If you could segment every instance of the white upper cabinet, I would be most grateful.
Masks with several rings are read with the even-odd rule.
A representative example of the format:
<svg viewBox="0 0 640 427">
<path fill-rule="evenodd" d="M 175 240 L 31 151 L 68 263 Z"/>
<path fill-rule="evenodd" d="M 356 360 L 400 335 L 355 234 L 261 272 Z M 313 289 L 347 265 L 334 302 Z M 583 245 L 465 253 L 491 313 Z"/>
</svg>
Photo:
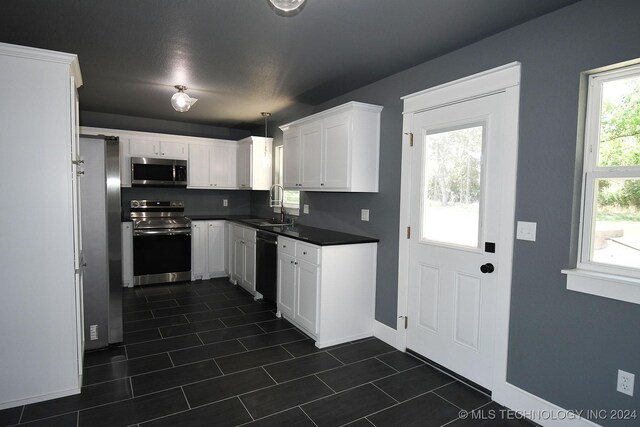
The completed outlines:
<svg viewBox="0 0 640 427">
<path fill-rule="evenodd" d="M 272 184 L 272 151 L 273 139 L 261 137 L 248 137 L 238 142 L 237 175 L 237 184 L 239 189 L 269 190 Z"/>
<path fill-rule="evenodd" d="M 153 157 L 175 159 L 187 159 L 188 153 L 188 144 L 179 142 L 169 141 L 165 141 L 150 139 L 130 138 L 129 143 L 129 153 L 131 157 Z"/>
<path fill-rule="evenodd" d="M 283 169 L 284 175 L 283 184 L 285 188 L 296 188 L 301 186 L 301 164 L 300 160 L 301 150 L 300 143 L 301 145 L 300 130 L 299 126 L 294 128 L 284 129 L 283 132 L 283 144 L 285 148 L 283 152 Z"/>
<path fill-rule="evenodd" d="M 236 189 L 236 171 L 237 141 L 182 136 L 112 129 L 82 127 L 81 133 L 87 135 L 105 135 L 119 137 L 120 149 L 121 187 L 131 187 L 131 157 L 145 157 L 188 160 L 188 187 L 199 189 Z"/>
<path fill-rule="evenodd" d="M 284 187 L 312 191 L 378 192 L 379 171 L 380 123 L 380 114 L 382 107 L 363 103 L 351 102 L 279 127 L 284 132 Z"/>
<path fill-rule="evenodd" d="M 188 188 L 229 189 L 236 187 L 236 142 L 217 141 L 209 144 L 189 144 L 188 183 Z"/>
</svg>

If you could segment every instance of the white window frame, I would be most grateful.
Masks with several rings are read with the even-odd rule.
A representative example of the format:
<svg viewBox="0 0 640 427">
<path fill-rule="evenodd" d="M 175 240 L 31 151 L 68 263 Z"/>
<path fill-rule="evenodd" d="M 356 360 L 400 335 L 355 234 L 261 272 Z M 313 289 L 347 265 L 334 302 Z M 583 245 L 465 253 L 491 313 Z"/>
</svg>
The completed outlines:
<svg viewBox="0 0 640 427">
<path fill-rule="evenodd" d="M 640 269 L 595 262 L 590 259 L 595 229 L 594 212 L 595 214 L 596 192 L 595 184 L 598 179 L 619 178 L 640 178 L 640 166 L 631 166 L 601 167 L 597 165 L 599 153 L 600 119 L 603 83 L 633 76 L 640 76 L 640 65 L 632 65 L 596 73 L 589 75 L 584 136 L 584 152 L 580 228 L 577 265 L 575 269 L 563 270 L 567 277 L 567 285 L 568 289 L 620 300 L 640 304 Z"/>
<path fill-rule="evenodd" d="M 275 147 L 275 163 L 276 167 L 274 167 L 274 183 L 283 186 L 283 164 L 284 160 L 283 156 L 284 152 L 283 144 Z M 288 214 L 292 215 L 299 216 L 299 204 L 287 203 L 283 203 L 285 209 Z M 294 192 L 301 193 L 297 190 L 290 190 L 284 189 L 285 193 L 288 192 Z M 280 207 L 275 207 L 273 212 L 280 213 Z"/>
</svg>

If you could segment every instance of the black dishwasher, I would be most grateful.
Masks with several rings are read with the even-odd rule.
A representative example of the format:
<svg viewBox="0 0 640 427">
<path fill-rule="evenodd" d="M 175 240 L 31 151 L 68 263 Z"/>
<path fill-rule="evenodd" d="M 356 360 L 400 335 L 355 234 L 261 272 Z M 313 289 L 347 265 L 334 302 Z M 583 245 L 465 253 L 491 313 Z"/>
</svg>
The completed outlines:
<svg viewBox="0 0 640 427">
<path fill-rule="evenodd" d="M 272 302 L 277 302 L 277 235 L 273 233 L 257 230 L 256 237 L 256 291 L 263 295 L 263 298 Z"/>
</svg>

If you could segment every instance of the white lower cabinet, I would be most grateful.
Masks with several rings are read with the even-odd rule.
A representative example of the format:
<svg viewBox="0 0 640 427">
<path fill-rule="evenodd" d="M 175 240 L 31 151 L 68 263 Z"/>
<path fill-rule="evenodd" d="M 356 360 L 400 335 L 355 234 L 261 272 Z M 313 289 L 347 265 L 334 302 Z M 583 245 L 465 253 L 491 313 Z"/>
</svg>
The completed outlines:
<svg viewBox="0 0 640 427">
<path fill-rule="evenodd" d="M 256 292 L 255 287 L 255 249 L 256 233 L 255 229 L 241 226 L 236 224 L 231 225 L 230 253 L 233 258 L 230 267 L 230 275 L 231 281 L 241 286 L 254 296 Z"/>
<path fill-rule="evenodd" d="M 225 275 L 224 227 L 224 221 L 192 221 L 192 255 L 191 280 L 208 279 L 214 277 L 220 277 Z"/>
<path fill-rule="evenodd" d="M 278 309 L 283 316 L 316 340 L 316 346 L 320 348 L 371 336 L 373 332 L 377 247 L 376 243 L 328 246 L 317 246 L 284 237 L 278 237 L 278 292 L 277 303 Z"/>
<path fill-rule="evenodd" d="M 122 233 L 121 246 L 122 244 L 122 277 L 123 287 L 133 287 L 133 237 L 132 222 L 123 222 L 121 227 Z"/>
</svg>

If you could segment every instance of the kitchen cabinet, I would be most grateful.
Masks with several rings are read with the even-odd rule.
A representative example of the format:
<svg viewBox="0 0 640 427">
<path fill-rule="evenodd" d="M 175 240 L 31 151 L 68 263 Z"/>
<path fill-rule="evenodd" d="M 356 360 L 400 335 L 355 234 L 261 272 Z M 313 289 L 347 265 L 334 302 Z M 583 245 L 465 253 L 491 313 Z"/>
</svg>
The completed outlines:
<svg viewBox="0 0 640 427">
<path fill-rule="evenodd" d="M 131 187 L 131 157 L 147 157 L 188 160 L 188 187 L 199 189 L 236 189 L 237 142 L 233 141 L 151 133 L 112 129 L 82 127 L 81 132 L 86 135 L 105 135 L 119 137 L 120 149 L 121 187 Z"/>
<path fill-rule="evenodd" d="M 0 303 L 0 322 L 3 326 L 0 401 L 0 408 L 16 407 L 26 404 L 79 393 L 84 352 L 82 315 L 83 277 L 79 187 L 81 179 L 82 165 L 78 163 L 78 107 L 77 88 L 83 85 L 77 55 L 0 43 L 0 68 L 5 85 L 0 103 L 0 133 L 5 155 L 0 156 L 0 167 L 5 177 L 20 177 L 20 182 L 6 178 L 0 185 L 3 198 L 9 202 L 0 205 L 0 221 L 3 245 L 0 264 L 5 285 Z M 46 213 L 47 221 L 42 220 L 42 213 Z M 16 206 L 23 207 L 17 215 Z"/>
<path fill-rule="evenodd" d="M 380 119 L 382 107 L 363 103 L 351 102 L 279 127 L 283 132 L 284 156 L 284 187 L 288 188 L 312 191 L 377 192 L 379 176 Z"/>
<path fill-rule="evenodd" d="M 321 348 L 374 335 L 373 334 L 377 244 L 373 243 L 327 246 L 320 247 L 285 237 L 278 236 L 278 288 L 277 307 L 281 314 L 316 341 L 316 346 Z"/>
<path fill-rule="evenodd" d="M 301 142 L 300 131 L 300 127 L 294 127 L 292 128 L 287 128 L 283 130 L 283 186 L 286 188 L 291 188 L 296 189 L 301 186 L 301 167 L 300 156 L 301 150 L 300 146 Z"/>
<path fill-rule="evenodd" d="M 129 141 L 129 153 L 131 157 L 150 157 L 176 159 L 187 159 L 188 155 L 188 144 L 179 142 L 168 141 L 164 141 L 152 139 L 130 138 Z"/>
<path fill-rule="evenodd" d="M 131 222 L 123 222 L 121 227 L 122 235 L 121 243 L 122 247 L 122 277 L 123 287 L 133 287 L 133 229 Z"/>
<path fill-rule="evenodd" d="M 224 221 L 192 221 L 192 255 L 191 280 L 208 279 L 214 277 L 220 277 L 225 275 L 224 231 Z"/>
<path fill-rule="evenodd" d="M 231 265 L 231 281 L 236 284 L 241 286 L 254 296 L 256 294 L 255 285 L 255 249 L 256 233 L 255 229 L 241 226 L 236 224 L 231 224 L 231 232 L 230 251 L 233 258 Z"/>
<path fill-rule="evenodd" d="M 225 232 L 225 221 L 207 221 L 207 274 L 208 278 L 225 276 L 225 250 L 224 246 Z"/>
<path fill-rule="evenodd" d="M 188 188 L 213 189 L 231 189 L 236 187 L 236 152 L 237 148 L 234 142 L 216 142 L 208 144 L 190 144 L 189 149 L 188 180 Z"/>
<path fill-rule="evenodd" d="M 238 141 L 237 168 L 237 186 L 241 189 L 266 190 L 270 190 L 272 183 L 272 153 L 273 139 L 261 137 L 249 137 L 242 140 Z"/>
</svg>

